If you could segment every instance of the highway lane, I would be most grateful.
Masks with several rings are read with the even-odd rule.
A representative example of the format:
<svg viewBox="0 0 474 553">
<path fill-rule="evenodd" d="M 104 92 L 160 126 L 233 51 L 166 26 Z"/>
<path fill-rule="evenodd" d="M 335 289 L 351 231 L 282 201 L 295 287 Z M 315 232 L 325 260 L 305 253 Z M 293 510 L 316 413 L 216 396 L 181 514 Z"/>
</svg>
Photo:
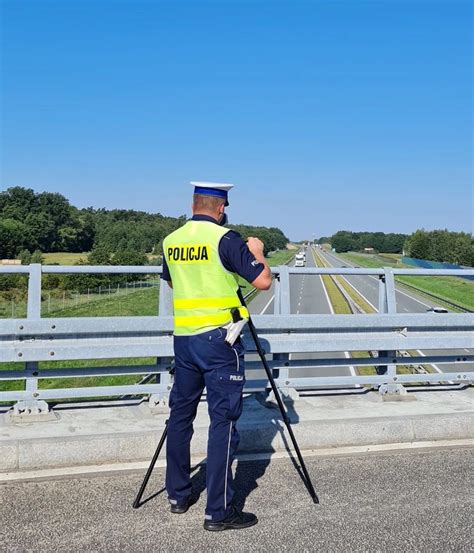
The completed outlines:
<svg viewBox="0 0 474 553">
<path fill-rule="evenodd" d="M 296 314 L 331 314 L 334 312 L 328 295 L 322 279 L 320 275 L 290 275 L 290 297 L 291 313 Z M 344 376 L 356 374 L 352 366 L 343 366 L 335 367 L 328 366 L 309 369 L 295 369 L 290 373 L 297 377 L 324 376 Z M 349 352 L 327 353 L 295 353 L 291 354 L 291 359 L 320 359 L 329 356 L 337 358 L 346 358 L 350 357 Z M 310 248 L 306 249 L 306 267 L 315 267 L 316 265 Z"/>
<path fill-rule="evenodd" d="M 261 291 L 250 301 L 249 306 L 249 310 L 251 314 L 256 315 L 266 315 L 274 313 L 274 292 L 275 286 L 274 280 L 270 289 L 265 291 Z"/>
<path fill-rule="evenodd" d="M 290 275 L 290 313 L 295 314 L 332 314 L 333 310 L 322 279 L 319 275 Z M 290 375 L 294 377 L 329 376 L 345 376 L 355 374 L 354 368 L 350 365 L 335 367 L 328 366 L 309 369 L 305 368 L 295 369 L 290 369 Z M 249 306 L 251 314 L 272 314 L 274 310 L 274 285 L 270 290 L 259 293 L 251 302 Z M 329 356 L 339 358 L 346 358 L 350 357 L 348 352 L 328 353 L 290 353 L 290 359 L 319 359 Z M 261 371 L 252 371 L 247 373 L 247 380 L 263 378 L 265 374 Z M 308 247 L 306 267 L 316 267 L 310 248 Z M 255 355 L 248 355 L 246 359 L 254 361 L 259 358 Z M 294 261 L 290 264 L 294 266 Z"/>
<path fill-rule="evenodd" d="M 397 312 L 402 313 L 425 313 L 427 309 L 437 305 L 433 300 L 422 298 L 411 292 L 408 293 L 396 286 L 396 296 Z M 370 275 L 344 276 L 344 278 L 370 303 L 378 310 L 378 279 Z M 437 372 L 465 372 L 474 370 L 474 364 L 453 364 L 431 365 Z M 355 265 L 350 263 L 346 260 L 328 252 L 318 249 L 318 253 L 333 267 L 343 267 L 341 266 L 355 267 Z M 431 350 L 417 351 L 422 355 L 445 355 L 447 350 L 438 349 L 440 350 Z M 462 356 L 466 354 L 473 354 L 472 350 L 448 350 L 450 354 Z M 435 312 L 432 316 L 436 317 Z"/>
</svg>

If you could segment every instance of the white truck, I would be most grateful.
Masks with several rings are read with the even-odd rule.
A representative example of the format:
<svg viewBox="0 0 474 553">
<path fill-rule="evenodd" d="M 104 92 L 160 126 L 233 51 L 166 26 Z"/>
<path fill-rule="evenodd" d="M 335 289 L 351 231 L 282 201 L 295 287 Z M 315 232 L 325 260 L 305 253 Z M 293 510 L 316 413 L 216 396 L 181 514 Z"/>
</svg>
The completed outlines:
<svg viewBox="0 0 474 553">
<path fill-rule="evenodd" d="M 306 259 L 304 258 L 306 257 L 304 253 L 300 252 L 295 256 L 295 267 L 304 267 Z"/>
</svg>

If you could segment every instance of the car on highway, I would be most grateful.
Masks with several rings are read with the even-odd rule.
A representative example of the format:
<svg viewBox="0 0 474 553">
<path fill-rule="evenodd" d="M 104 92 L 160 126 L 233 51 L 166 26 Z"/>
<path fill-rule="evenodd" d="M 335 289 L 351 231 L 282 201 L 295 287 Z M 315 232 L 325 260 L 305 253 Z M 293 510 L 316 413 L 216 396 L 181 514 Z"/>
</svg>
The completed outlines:
<svg viewBox="0 0 474 553">
<path fill-rule="evenodd" d="M 440 313 L 446 313 L 450 312 L 446 308 L 437 306 L 432 306 L 434 307 L 431 307 L 426 310 L 427 312 Z"/>
</svg>

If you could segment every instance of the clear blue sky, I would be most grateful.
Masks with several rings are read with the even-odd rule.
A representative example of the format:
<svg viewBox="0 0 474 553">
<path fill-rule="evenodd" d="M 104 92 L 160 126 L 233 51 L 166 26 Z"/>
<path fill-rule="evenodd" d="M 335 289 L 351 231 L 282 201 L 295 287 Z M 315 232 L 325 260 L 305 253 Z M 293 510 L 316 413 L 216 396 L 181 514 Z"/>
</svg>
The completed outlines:
<svg viewBox="0 0 474 553">
<path fill-rule="evenodd" d="M 2 189 L 17 185 L 62 193 L 79 207 L 131 208 L 173 215 L 190 213 L 190 180 L 214 180 L 236 183 L 229 214 L 233 222 L 279 226 L 293 239 L 330 234 L 339 229 L 408 232 L 422 227 L 472 231 L 472 9 L 470 0 L 422 1 L 267 1 L 163 2 L 70 0 L 58 2 L 2 1 Z"/>
</svg>

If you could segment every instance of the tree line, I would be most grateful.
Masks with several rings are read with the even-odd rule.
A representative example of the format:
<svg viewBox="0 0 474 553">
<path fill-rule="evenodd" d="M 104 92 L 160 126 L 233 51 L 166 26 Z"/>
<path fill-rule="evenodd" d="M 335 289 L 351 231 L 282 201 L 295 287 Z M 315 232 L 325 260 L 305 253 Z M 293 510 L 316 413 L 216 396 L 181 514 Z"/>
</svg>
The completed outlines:
<svg viewBox="0 0 474 553">
<path fill-rule="evenodd" d="M 322 237 L 317 241 L 320 243 L 330 243 L 332 247 L 336 249 L 336 252 L 362 251 L 366 248 L 372 248 L 377 251 L 387 253 L 402 253 L 403 247 L 407 237 L 405 234 L 376 232 L 353 232 L 344 230 L 337 232 L 330 237 Z"/>
<path fill-rule="evenodd" d="M 453 232 L 446 229 L 429 231 L 420 229 L 409 235 L 393 233 L 339 231 L 330 237 L 324 236 L 318 239 L 318 244 L 329 243 L 337 252 L 362 251 L 366 248 L 373 248 L 376 252 L 391 253 L 403 253 L 409 257 L 433 261 L 453 263 L 461 265 L 474 266 L 474 240 L 473 235 L 465 232 Z"/>
<path fill-rule="evenodd" d="M 110 263 L 115 254 L 126 252 L 128 256 L 133 253 L 162 255 L 162 238 L 186 223 L 186 216 L 170 217 L 157 213 L 120 209 L 113 210 L 88 208 L 79 209 L 71 205 L 68 199 L 61 194 L 48 192 L 36 193 L 31 189 L 20 187 L 13 187 L 0 193 L 0 258 L 15 258 L 21 253 L 25 259 L 31 253 L 68 252 L 94 252 L 94 262 Z M 266 252 L 284 248 L 289 240 L 280 229 L 242 225 L 229 226 L 241 233 L 245 239 L 250 235 L 258 236 L 264 243 Z"/>
<path fill-rule="evenodd" d="M 404 247 L 406 256 L 419 259 L 423 259 L 431 261 L 452 263 L 467 266 L 474 266 L 474 239 L 471 234 L 464 232 L 451 232 L 446 229 L 429 231 L 420 229 L 407 238 Z"/>
<path fill-rule="evenodd" d="M 58 252 L 86 253 L 76 264 L 89 265 L 161 265 L 162 243 L 164 237 L 184 224 L 187 219 L 185 215 L 175 218 L 156 213 L 119 209 L 112 210 L 88 208 L 79 209 L 74 206 L 61 194 L 48 192 L 36 193 L 31 189 L 14 187 L 0 193 L 0 258 L 19 258 L 23 264 L 44 262 L 43 253 Z M 140 280 L 144 276 L 139 274 L 47 274 L 42 279 L 43 290 L 67 291 L 74 290 L 82 292 L 102 286 L 116 286 Z M 228 225 L 233 229 L 241 233 L 244 239 L 250 236 L 257 236 L 264 242 L 265 253 L 286 247 L 288 239 L 279 228 L 242 225 Z M 5 298 L 12 299 L 24 297 L 28 281 L 23 274 L 0 275 L 0 290 Z M 150 260 L 148 254 L 157 256 Z"/>
</svg>

